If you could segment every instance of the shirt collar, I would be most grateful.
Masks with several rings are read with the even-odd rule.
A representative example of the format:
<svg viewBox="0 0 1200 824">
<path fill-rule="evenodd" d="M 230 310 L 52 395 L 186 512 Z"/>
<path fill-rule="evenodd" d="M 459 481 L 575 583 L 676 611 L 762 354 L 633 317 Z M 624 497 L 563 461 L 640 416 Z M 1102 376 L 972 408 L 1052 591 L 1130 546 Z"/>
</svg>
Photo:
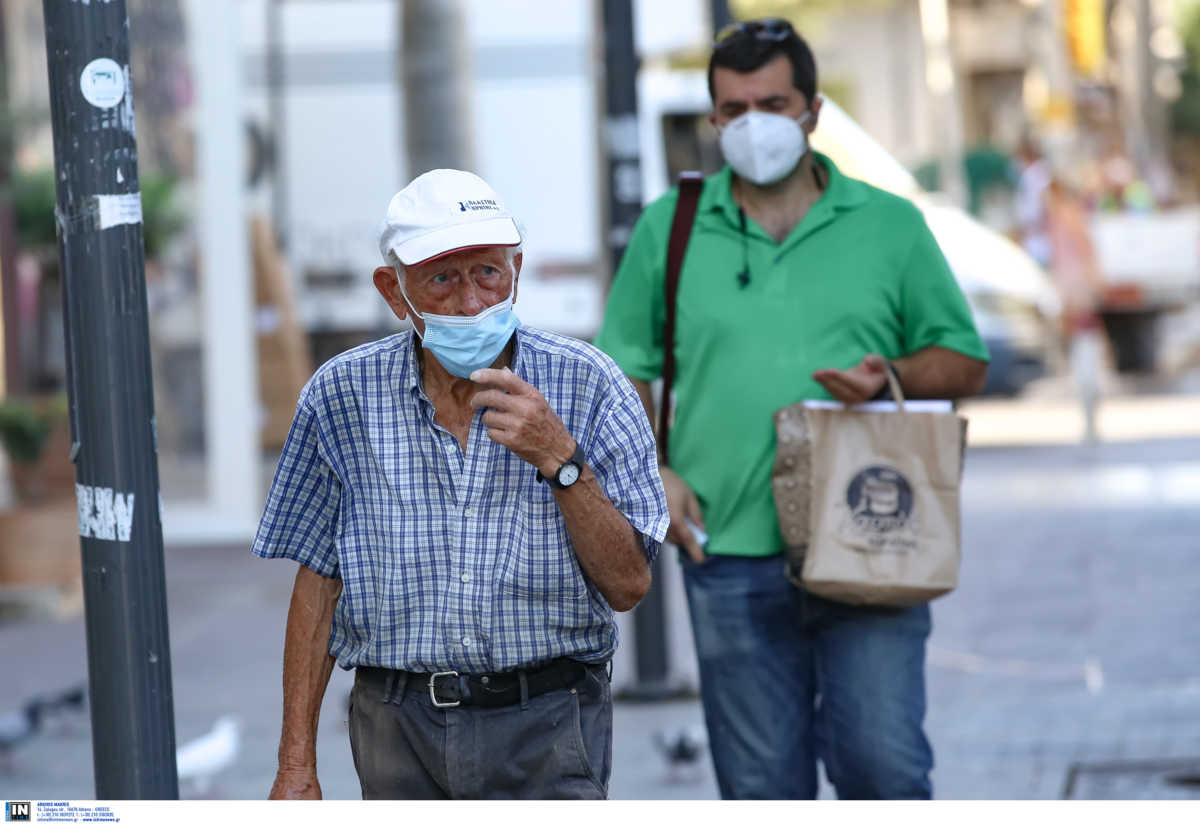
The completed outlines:
<svg viewBox="0 0 1200 824">
<path fill-rule="evenodd" d="M 424 397 L 424 392 L 421 380 L 421 372 L 418 360 L 421 352 L 420 339 L 415 330 L 408 331 L 409 339 L 406 353 L 400 362 L 400 374 L 398 378 L 398 385 L 419 397 Z M 523 348 L 521 339 L 522 335 L 522 328 L 518 327 L 514 332 L 514 348 L 512 370 L 524 379 L 524 365 L 522 361 Z"/>
<path fill-rule="evenodd" d="M 851 210 L 865 202 L 867 198 L 865 183 L 842 174 L 832 159 L 822 153 L 813 151 L 814 159 L 829 172 L 829 183 L 814 207 L 838 212 Z M 710 178 L 703 191 L 698 207 L 700 211 L 722 212 L 732 226 L 739 226 L 739 207 L 732 193 L 733 170 L 728 164 Z"/>
<path fill-rule="evenodd" d="M 420 367 L 418 361 L 420 349 L 420 341 L 414 329 L 408 332 L 409 339 L 405 355 L 401 363 L 400 385 L 406 388 L 411 392 L 421 393 Z"/>
</svg>

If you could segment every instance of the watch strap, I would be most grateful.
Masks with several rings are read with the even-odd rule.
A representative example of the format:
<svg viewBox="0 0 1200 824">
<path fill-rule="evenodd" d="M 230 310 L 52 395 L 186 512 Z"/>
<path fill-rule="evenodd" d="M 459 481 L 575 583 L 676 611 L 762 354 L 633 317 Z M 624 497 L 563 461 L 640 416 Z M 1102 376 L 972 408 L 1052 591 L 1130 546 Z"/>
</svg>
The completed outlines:
<svg viewBox="0 0 1200 824">
<path fill-rule="evenodd" d="M 564 467 L 570 464 L 577 466 L 581 474 L 586 462 L 585 456 L 581 446 L 577 442 L 574 454 L 556 470 L 553 477 L 547 477 L 542 474 L 539 469 L 536 474 L 538 482 L 545 482 L 554 488 L 561 489 L 565 489 L 569 487 L 559 482 L 558 477 Z"/>
</svg>

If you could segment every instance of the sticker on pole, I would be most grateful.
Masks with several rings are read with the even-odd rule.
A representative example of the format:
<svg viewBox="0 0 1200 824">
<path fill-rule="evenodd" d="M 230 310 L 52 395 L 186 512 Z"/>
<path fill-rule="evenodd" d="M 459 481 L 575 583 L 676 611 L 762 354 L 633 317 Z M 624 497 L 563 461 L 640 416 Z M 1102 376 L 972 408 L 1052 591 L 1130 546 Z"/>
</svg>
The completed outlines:
<svg viewBox="0 0 1200 824">
<path fill-rule="evenodd" d="M 114 108 L 125 97 L 126 87 L 124 71 L 118 63 L 108 58 L 98 58 L 87 64 L 83 70 L 80 82 L 81 90 L 84 97 L 91 105 L 103 109 Z"/>
<path fill-rule="evenodd" d="M 121 225 L 142 223 L 143 219 L 142 203 L 140 192 L 118 195 L 95 195 L 98 228 L 102 230 Z"/>
<path fill-rule="evenodd" d="M 133 492 L 125 493 L 104 487 L 93 487 L 77 483 L 78 530 L 81 537 L 93 537 L 109 541 L 129 542 L 131 538 L 135 496 Z"/>
</svg>

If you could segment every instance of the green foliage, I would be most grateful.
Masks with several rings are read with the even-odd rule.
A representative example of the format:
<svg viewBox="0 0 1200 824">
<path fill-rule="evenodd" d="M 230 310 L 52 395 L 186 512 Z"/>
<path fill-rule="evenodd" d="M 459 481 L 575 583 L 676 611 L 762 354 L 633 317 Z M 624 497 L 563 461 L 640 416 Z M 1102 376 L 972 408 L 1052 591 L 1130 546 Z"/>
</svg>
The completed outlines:
<svg viewBox="0 0 1200 824">
<path fill-rule="evenodd" d="M 1200 3 L 1193 2 L 1186 5 L 1181 11 L 1178 21 L 1179 36 L 1185 48 L 1187 66 L 1193 73 L 1200 74 Z"/>
<path fill-rule="evenodd" d="M 0 443 L 14 462 L 29 463 L 37 462 L 53 426 L 53 413 L 39 412 L 30 404 L 19 401 L 5 401 L 0 404 Z"/>
<path fill-rule="evenodd" d="M 979 216 L 985 195 L 995 188 L 1014 190 L 1016 183 L 1010 159 L 1007 154 L 992 146 L 978 145 L 967 150 L 964 154 L 964 171 L 969 197 L 968 211 Z M 939 161 L 934 158 L 913 169 L 913 174 L 924 189 L 934 191 L 940 188 L 941 168 Z"/>
<path fill-rule="evenodd" d="M 1200 135 L 1200 4 L 1189 7 L 1181 19 L 1180 36 L 1185 48 L 1186 60 L 1185 67 L 1180 76 L 1182 91 L 1181 97 L 1173 104 L 1171 115 L 1173 128 L 1176 132 L 1195 135 Z"/>
<path fill-rule="evenodd" d="M 54 214 L 56 199 L 54 172 L 50 169 L 27 173 L 16 173 L 12 182 L 13 202 L 18 244 L 22 249 L 34 249 L 55 246 L 56 236 Z"/>
<path fill-rule="evenodd" d="M 54 214 L 56 203 L 55 177 L 52 169 L 15 173 L 12 187 L 18 242 L 22 248 L 31 249 L 54 247 L 56 243 L 56 232 Z M 146 255 L 149 259 L 159 256 L 172 236 L 183 226 L 183 218 L 173 201 L 175 182 L 171 177 L 149 173 L 140 178 L 144 222 L 143 231 Z"/>
<path fill-rule="evenodd" d="M 144 223 L 144 240 L 146 256 L 152 259 L 159 257 L 172 237 L 183 227 L 185 222 L 173 199 L 176 181 L 173 177 L 160 174 L 147 174 L 140 177 Z"/>
<path fill-rule="evenodd" d="M 1195 135 L 1200 135 L 1200 74 L 1196 70 L 1189 66 L 1180 76 L 1182 91 L 1181 97 L 1173 104 L 1171 112 L 1172 125 L 1174 132 Z"/>
</svg>

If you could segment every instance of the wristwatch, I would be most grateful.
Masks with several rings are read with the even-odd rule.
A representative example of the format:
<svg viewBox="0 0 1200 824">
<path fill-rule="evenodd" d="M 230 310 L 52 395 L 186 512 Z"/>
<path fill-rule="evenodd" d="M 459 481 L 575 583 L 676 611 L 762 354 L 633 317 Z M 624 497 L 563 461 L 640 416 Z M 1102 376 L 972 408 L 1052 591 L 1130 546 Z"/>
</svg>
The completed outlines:
<svg viewBox="0 0 1200 824">
<path fill-rule="evenodd" d="M 585 462 L 585 456 L 581 447 L 577 444 L 574 452 L 570 459 L 559 467 L 552 477 L 546 477 L 538 470 L 536 479 L 540 482 L 544 481 L 554 488 L 559 489 L 567 489 L 580 479 Z"/>
</svg>

